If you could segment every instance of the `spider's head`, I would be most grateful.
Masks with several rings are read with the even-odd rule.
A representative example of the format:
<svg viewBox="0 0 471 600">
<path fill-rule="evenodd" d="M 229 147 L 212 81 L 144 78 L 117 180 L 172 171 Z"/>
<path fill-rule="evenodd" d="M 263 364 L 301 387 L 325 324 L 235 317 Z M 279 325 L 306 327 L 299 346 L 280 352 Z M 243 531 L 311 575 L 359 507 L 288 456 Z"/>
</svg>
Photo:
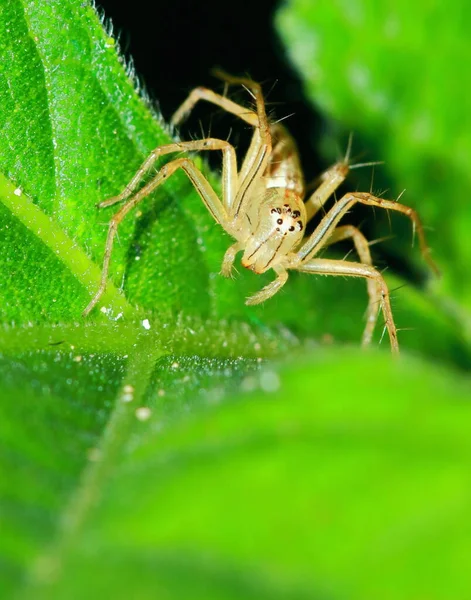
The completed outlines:
<svg viewBox="0 0 471 600">
<path fill-rule="evenodd" d="M 283 188 L 274 188 L 269 190 L 260 203 L 256 206 L 257 210 L 252 210 L 249 216 L 251 223 L 251 230 L 246 243 L 246 247 L 242 261 L 243 266 L 252 270 L 257 273 L 262 273 L 281 262 L 283 258 L 297 246 L 303 237 L 306 217 L 303 201 L 294 192 L 288 191 Z"/>
</svg>

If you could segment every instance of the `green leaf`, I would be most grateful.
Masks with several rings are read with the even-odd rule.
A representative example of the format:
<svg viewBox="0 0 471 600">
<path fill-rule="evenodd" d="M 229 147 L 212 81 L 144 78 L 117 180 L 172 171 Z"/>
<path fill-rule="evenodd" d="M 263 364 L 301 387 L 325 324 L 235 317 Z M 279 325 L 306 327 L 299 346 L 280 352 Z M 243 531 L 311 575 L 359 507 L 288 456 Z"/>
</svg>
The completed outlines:
<svg viewBox="0 0 471 600">
<path fill-rule="evenodd" d="M 99 282 L 107 224 L 114 209 L 96 211 L 95 203 L 121 191 L 150 149 L 172 138 L 138 91 L 112 40 L 89 3 L 67 0 L 44 3 L 12 0 L 0 6 L 0 318 L 0 531 L 1 597 L 62 599 L 101 596 L 148 598 L 358 598 L 399 597 L 461 598 L 469 585 L 463 558 L 469 535 L 466 524 L 469 411 L 463 400 L 469 397 L 469 381 L 409 357 L 394 364 L 388 354 L 358 352 L 366 296 L 364 283 L 293 275 L 284 291 L 263 307 L 247 308 L 243 300 L 270 279 L 244 272 L 228 282 L 217 275 L 229 239 L 213 221 L 185 177 L 176 175 L 125 219 L 113 252 L 111 280 L 102 304 L 110 310 L 84 321 L 79 317 Z M 398 324 L 420 330 L 403 334 L 404 346 L 463 368 L 471 364 L 470 347 L 459 318 L 418 289 L 403 289 L 393 303 Z M 353 350 L 325 349 L 328 341 L 354 341 Z M 391 276 L 391 287 L 403 283 Z M 217 189 L 218 177 L 208 174 Z M 424 571 L 432 563 L 432 577 Z"/>
<path fill-rule="evenodd" d="M 103 32 L 94 10 L 89 6 L 74 2 L 50 3 L 46 6 L 33 2 L 26 3 L 15 0 L 1 6 L 0 54 L 2 58 L 0 88 L 2 136 L 0 142 L 1 189 L 4 205 L 1 216 L 2 227 L 1 278 L 1 320 L 25 321 L 35 319 L 66 320 L 79 315 L 86 303 L 89 291 L 95 288 L 99 272 L 84 256 L 84 250 L 98 260 L 106 228 L 105 222 L 93 207 L 100 195 L 109 193 L 114 186 L 123 184 L 123 166 L 154 143 L 165 139 L 159 128 L 134 91 L 114 51 L 114 40 Z M 127 249 L 121 245 L 114 254 L 122 272 Z M 123 299 L 113 302 L 116 312 L 123 308 Z M 72 238 L 76 256 L 71 257 Z M 70 262 L 76 262 L 76 269 L 70 269 Z M 132 141 L 127 133 L 136 131 Z"/>
<path fill-rule="evenodd" d="M 471 532 L 466 525 L 471 497 L 468 480 L 470 408 L 470 382 L 412 360 L 391 363 L 387 357 L 369 353 L 366 360 L 354 351 L 311 354 L 282 368 L 274 364 L 257 369 L 254 362 L 161 355 L 154 347 L 152 366 L 145 351 L 125 359 L 54 351 L 16 357 L 5 383 L 1 417 L 3 446 L 8 458 L 1 480 L 8 510 L 2 524 L 2 552 L 9 591 L 19 592 L 18 579 L 24 577 L 21 598 L 85 598 L 105 592 L 115 597 L 224 598 L 411 598 L 421 595 L 434 599 L 463 598 L 470 583 L 467 555 Z M 140 421 L 136 408 L 148 407 L 150 418 Z M 226 396 L 235 384 L 239 389 L 237 396 Z M 34 391 L 23 382 L 34 377 Z M 149 338 L 142 349 L 155 346 Z"/>
<path fill-rule="evenodd" d="M 441 289 L 460 301 L 468 310 L 471 305 L 469 266 L 471 261 L 469 197 L 471 193 L 470 161 L 471 145 L 469 79 L 463 76 L 471 58 L 467 29 L 470 12 L 469 4 L 461 0 L 450 3 L 411 3 L 404 0 L 391 4 L 365 0 L 353 3 L 341 0 L 331 3 L 291 0 L 278 13 L 278 28 L 290 57 L 302 76 L 307 94 L 323 113 L 340 122 L 344 131 L 353 131 L 362 137 L 356 146 L 368 151 L 369 160 L 385 160 L 385 165 L 375 171 L 375 179 L 386 173 L 388 179 L 382 181 L 393 196 L 407 189 L 404 201 L 418 210 L 429 231 L 428 236 L 434 255 L 442 270 Z M 403 259 L 414 260 L 397 244 L 394 249 Z M 400 231 L 401 224 L 394 221 L 394 231 Z"/>
</svg>

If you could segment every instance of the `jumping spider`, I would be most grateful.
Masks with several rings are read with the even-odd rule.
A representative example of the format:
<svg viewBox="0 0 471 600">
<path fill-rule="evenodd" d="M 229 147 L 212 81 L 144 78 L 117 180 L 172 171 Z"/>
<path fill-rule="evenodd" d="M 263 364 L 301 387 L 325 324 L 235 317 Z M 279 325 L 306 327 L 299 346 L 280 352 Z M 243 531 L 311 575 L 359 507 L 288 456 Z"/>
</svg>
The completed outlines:
<svg viewBox="0 0 471 600">
<path fill-rule="evenodd" d="M 436 272 L 419 218 L 414 210 L 400 203 L 375 197 L 370 193 L 347 193 L 324 215 L 312 233 L 305 237 L 306 226 L 345 179 L 349 171 L 348 157 L 323 173 L 319 187 L 307 199 L 295 141 L 281 124 L 268 122 L 261 86 L 250 79 L 234 77 L 218 71 L 217 76 L 228 84 L 243 86 L 255 101 L 253 111 L 209 89 L 199 87 L 193 90 L 174 115 L 171 122 L 175 126 L 185 119 L 198 101 L 205 100 L 238 117 L 254 128 L 249 148 L 239 170 L 235 148 L 228 142 L 213 138 L 173 143 L 156 148 L 147 158 L 120 195 L 99 203 L 98 207 L 107 207 L 122 201 L 128 200 L 111 219 L 105 249 L 102 275 L 99 289 L 83 313 L 87 316 L 105 291 L 113 243 L 119 223 L 140 202 L 180 168 L 186 173 L 211 215 L 236 242 L 228 248 L 223 259 L 221 272 L 225 277 L 230 276 L 236 254 L 243 251 L 242 265 L 258 274 L 273 268 L 277 278 L 245 302 L 250 305 L 258 304 L 270 298 L 281 289 L 288 279 L 288 270 L 294 270 L 315 274 L 366 278 L 369 299 L 366 322 L 362 340 L 363 346 L 370 343 L 380 307 L 383 313 L 393 353 L 399 352 L 397 334 L 391 309 L 388 288 L 380 272 L 373 267 L 368 241 L 356 227 L 349 225 L 338 226 L 343 216 L 357 203 L 397 211 L 408 216 L 417 232 L 423 257 Z M 135 189 L 159 158 L 166 154 L 198 151 L 217 150 L 222 151 L 222 201 L 217 195 L 205 177 L 190 158 L 180 157 L 162 166 L 152 180 L 135 193 Z M 315 258 L 323 248 L 346 239 L 352 240 L 361 262 Z"/>
</svg>

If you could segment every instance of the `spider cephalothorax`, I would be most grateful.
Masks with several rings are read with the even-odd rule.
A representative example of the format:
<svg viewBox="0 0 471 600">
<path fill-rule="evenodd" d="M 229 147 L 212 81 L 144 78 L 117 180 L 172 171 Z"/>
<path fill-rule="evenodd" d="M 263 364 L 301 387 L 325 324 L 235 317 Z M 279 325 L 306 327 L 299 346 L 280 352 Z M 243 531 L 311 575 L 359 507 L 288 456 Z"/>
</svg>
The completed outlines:
<svg viewBox="0 0 471 600">
<path fill-rule="evenodd" d="M 195 88 L 174 115 L 172 123 L 177 126 L 189 113 L 198 101 L 205 100 L 235 115 L 253 127 L 252 141 L 242 164 L 238 166 L 235 149 L 229 142 L 213 138 L 184 142 L 177 142 L 156 148 L 149 156 L 121 194 L 100 203 L 100 208 L 128 200 L 110 221 L 100 287 L 83 313 L 87 315 L 98 302 L 105 289 L 112 247 L 118 226 L 127 213 L 178 169 L 182 169 L 188 176 L 211 215 L 236 240 L 225 253 L 221 269 L 222 275 L 229 276 L 237 253 L 243 252 L 242 265 L 258 274 L 273 268 L 277 278 L 247 300 L 247 304 L 258 304 L 270 298 L 287 282 L 289 269 L 314 274 L 365 278 L 367 282 L 369 299 L 363 345 L 367 345 L 371 340 L 379 309 L 383 313 L 393 352 L 398 352 L 397 332 L 390 305 L 388 288 L 381 274 L 373 267 L 368 242 L 358 228 L 348 225 L 339 226 L 340 221 L 355 203 L 379 207 L 403 213 L 411 219 L 417 232 L 423 255 L 433 269 L 437 270 L 430 256 L 420 220 L 414 210 L 397 202 L 378 198 L 369 193 L 349 193 L 340 198 L 326 213 L 324 205 L 345 179 L 349 170 L 348 156 L 321 175 L 319 187 L 309 196 L 305 197 L 304 181 L 295 142 L 283 126 L 268 122 L 261 86 L 250 79 L 233 77 L 218 72 L 219 77 L 230 85 L 241 85 L 250 93 L 256 105 L 252 110 L 206 88 Z M 137 186 L 160 157 L 164 154 L 216 150 L 223 152 L 222 199 L 219 198 L 203 174 L 189 157 L 177 158 L 162 166 L 150 182 L 134 193 Z M 361 262 L 316 258 L 321 249 L 346 239 L 352 240 Z M 306 224 L 322 209 L 325 214 L 311 234 L 305 237 Z"/>
<path fill-rule="evenodd" d="M 271 188 L 265 193 L 258 206 L 257 210 L 253 210 L 247 213 L 248 226 L 248 233 L 239 237 L 245 248 L 242 260 L 243 266 L 252 270 L 257 273 L 262 273 L 276 265 L 290 252 L 299 245 L 302 240 L 306 214 L 303 202 L 295 193 L 287 193 L 281 188 Z"/>
</svg>

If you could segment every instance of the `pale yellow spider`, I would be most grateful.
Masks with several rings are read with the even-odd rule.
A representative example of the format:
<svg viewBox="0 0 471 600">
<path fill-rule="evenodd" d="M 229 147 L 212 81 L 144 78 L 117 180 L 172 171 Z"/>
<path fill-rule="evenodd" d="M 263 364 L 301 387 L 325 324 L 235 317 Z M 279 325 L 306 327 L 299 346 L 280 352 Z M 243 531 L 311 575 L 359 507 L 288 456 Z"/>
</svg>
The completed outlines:
<svg viewBox="0 0 471 600">
<path fill-rule="evenodd" d="M 256 273 L 274 269 L 277 278 L 245 302 L 250 305 L 258 304 L 270 298 L 281 289 L 288 279 L 288 270 L 295 270 L 315 274 L 366 278 L 369 298 L 365 328 L 362 340 L 363 346 L 370 343 L 380 307 L 383 313 L 392 351 L 398 353 L 397 333 L 391 309 L 388 288 L 381 274 L 373 267 L 368 242 L 356 226 L 337 226 L 343 216 L 357 203 L 398 211 L 410 217 L 417 232 L 423 256 L 435 271 L 419 218 L 414 210 L 395 201 L 385 200 L 368 193 L 347 193 L 324 215 L 312 233 L 305 238 L 306 226 L 345 179 L 349 170 L 348 158 L 334 165 L 323 174 L 318 188 L 304 201 L 304 183 L 295 142 L 283 126 L 268 122 L 261 86 L 250 79 L 234 77 L 220 72 L 216 75 L 230 85 L 242 85 L 256 101 L 254 111 L 208 89 L 199 87 L 193 90 L 172 118 L 172 124 L 177 125 L 185 119 L 198 101 L 206 100 L 237 116 L 255 129 L 246 155 L 239 170 L 235 149 L 229 142 L 213 138 L 168 144 L 157 148 L 147 158 L 121 194 L 100 203 L 98 207 L 106 207 L 127 199 L 126 203 L 111 219 L 105 249 L 102 276 L 99 289 L 85 310 L 84 316 L 90 312 L 105 291 L 113 242 L 119 224 L 132 209 L 180 167 L 188 176 L 211 215 L 236 242 L 228 248 L 223 259 L 221 272 L 225 277 L 230 276 L 236 254 L 243 251 L 242 265 Z M 160 157 L 166 154 L 219 149 L 223 156 L 221 201 L 203 174 L 188 157 L 177 158 L 161 167 L 152 180 L 132 195 L 139 183 Z M 315 258 L 321 249 L 348 238 L 352 240 L 361 262 Z"/>
</svg>

